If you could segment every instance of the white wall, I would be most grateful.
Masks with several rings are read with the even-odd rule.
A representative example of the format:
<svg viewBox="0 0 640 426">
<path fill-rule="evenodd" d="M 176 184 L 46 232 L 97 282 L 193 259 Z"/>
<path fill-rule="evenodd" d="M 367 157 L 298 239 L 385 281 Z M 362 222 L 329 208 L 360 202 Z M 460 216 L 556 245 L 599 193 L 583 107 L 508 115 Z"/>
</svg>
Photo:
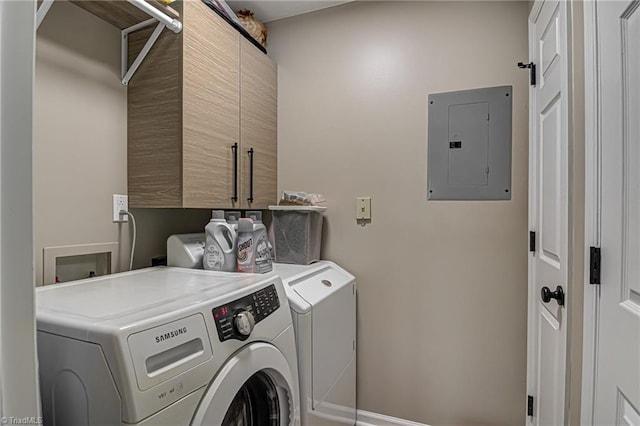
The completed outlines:
<svg viewBox="0 0 640 426">
<path fill-rule="evenodd" d="M 134 259 L 134 268 L 139 268 L 149 266 L 152 258 L 166 255 L 166 242 L 168 237 L 173 234 L 186 233 L 204 232 L 204 227 L 209 221 L 211 217 L 211 210 L 203 209 L 133 209 L 138 225 L 138 236 L 136 248 L 136 256 Z"/>
<path fill-rule="evenodd" d="M 113 242 L 120 242 L 118 269 L 128 267 L 129 245 L 129 225 L 113 224 L 111 216 L 112 194 L 127 194 L 126 121 L 126 89 L 120 82 L 120 30 L 67 2 L 55 2 L 37 32 L 34 119 L 34 215 L 36 283 L 42 284 L 43 247 Z"/>
<path fill-rule="evenodd" d="M 56 1 L 38 31 L 35 82 L 34 143 L 34 217 L 36 284 L 42 284 L 43 248 L 48 247 L 115 242 L 121 243 L 116 271 L 127 270 L 129 262 L 131 230 L 130 225 L 113 223 L 111 215 L 112 194 L 127 194 L 127 91 L 120 81 L 120 30 L 68 2 Z M 151 257 L 164 255 L 166 251 L 166 237 L 171 234 L 202 230 L 211 214 L 209 210 L 148 210 L 134 209 L 139 229 L 134 268 L 149 266 Z"/>
<path fill-rule="evenodd" d="M 39 397 L 37 385 L 33 277 L 32 244 L 32 106 L 34 55 L 34 1 L 0 2 L 0 184 L 1 188 L 0 211 L 0 414 L 8 423 L 32 417 L 35 423 L 39 414 Z"/>
<path fill-rule="evenodd" d="M 583 315 L 585 278 L 584 274 L 585 222 L 585 112 L 584 15 L 584 2 L 575 0 L 571 3 L 570 12 L 571 26 L 570 30 L 571 54 L 571 107 L 569 148 L 570 152 L 569 209 L 571 268 L 569 275 L 569 299 L 568 360 L 569 364 L 567 409 L 569 425 L 581 425 L 583 330 Z"/>
<path fill-rule="evenodd" d="M 323 257 L 338 262 L 358 277 L 358 408 L 434 425 L 491 425 L 522 424 L 525 420 L 525 378 L 526 370 L 528 74 L 517 69 L 516 62 L 527 59 L 527 2 L 358 2 L 270 23 L 268 49 L 279 65 L 279 188 L 323 193 L 328 201 Z M 513 85 L 513 145 L 512 200 L 488 202 L 426 202 L 427 94 L 500 85 Z M 355 197 L 372 196 L 372 223 L 362 228 L 354 219 Z"/>
</svg>

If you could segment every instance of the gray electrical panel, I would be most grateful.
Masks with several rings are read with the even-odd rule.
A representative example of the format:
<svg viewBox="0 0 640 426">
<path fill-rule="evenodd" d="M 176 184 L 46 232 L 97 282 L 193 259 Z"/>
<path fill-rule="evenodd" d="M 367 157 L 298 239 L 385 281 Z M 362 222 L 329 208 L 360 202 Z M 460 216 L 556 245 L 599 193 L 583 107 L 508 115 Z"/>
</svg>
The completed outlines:
<svg viewBox="0 0 640 426">
<path fill-rule="evenodd" d="M 512 86 L 496 87 L 428 95 L 428 188 L 427 199 L 432 200 L 511 200 Z"/>
</svg>

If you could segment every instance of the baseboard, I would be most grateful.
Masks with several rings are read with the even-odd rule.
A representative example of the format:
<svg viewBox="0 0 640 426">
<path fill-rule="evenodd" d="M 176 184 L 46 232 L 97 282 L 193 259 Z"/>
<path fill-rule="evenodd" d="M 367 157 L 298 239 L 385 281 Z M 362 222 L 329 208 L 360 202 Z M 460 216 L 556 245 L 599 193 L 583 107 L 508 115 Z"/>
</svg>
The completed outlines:
<svg viewBox="0 0 640 426">
<path fill-rule="evenodd" d="M 361 410 L 357 410 L 357 420 L 356 425 L 359 426 L 429 426 L 424 424 L 393 417 Z"/>
<path fill-rule="evenodd" d="M 313 416 L 316 417 L 327 420 L 333 424 L 349 425 L 354 426 L 355 407 L 350 407 L 324 402 L 313 410 Z M 314 424 L 313 420 L 309 420 L 309 424 Z"/>
</svg>

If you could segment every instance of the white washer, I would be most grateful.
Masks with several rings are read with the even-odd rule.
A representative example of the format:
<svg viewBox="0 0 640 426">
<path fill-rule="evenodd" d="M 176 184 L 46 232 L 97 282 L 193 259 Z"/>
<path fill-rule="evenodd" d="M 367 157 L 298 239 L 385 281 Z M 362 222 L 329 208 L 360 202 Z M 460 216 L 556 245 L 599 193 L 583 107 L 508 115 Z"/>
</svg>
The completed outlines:
<svg viewBox="0 0 640 426">
<path fill-rule="evenodd" d="M 265 425 L 282 426 L 299 423 L 299 394 L 294 330 L 285 292 L 279 277 L 207 272 L 177 268 L 151 268 L 142 270 L 36 289 L 39 367 L 44 420 L 46 425 Z"/>
<path fill-rule="evenodd" d="M 273 272 L 282 278 L 291 309 L 296 336 L 300 382 L 301 421 L 303 426 L 319 426 L 345 424 L 354 425 L 356 421 L 356 284 L 355 277 L 334 263 L 327 261 L 321 261 L 307 266 L 283 264 L 274 264 Z"/>
</svg>

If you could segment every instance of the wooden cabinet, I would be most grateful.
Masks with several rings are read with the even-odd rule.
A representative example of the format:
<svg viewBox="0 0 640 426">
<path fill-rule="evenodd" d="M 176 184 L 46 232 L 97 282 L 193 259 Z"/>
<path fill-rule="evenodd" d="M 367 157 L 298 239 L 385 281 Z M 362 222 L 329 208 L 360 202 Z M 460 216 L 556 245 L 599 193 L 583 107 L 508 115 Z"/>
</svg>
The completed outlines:
<svg viewBox="0 0 640 426">
<path fill-rule="evenodd" d="M 181 2 L 184 29 L 181 34 L 163 33 L 129 84 L 128 93 L 128 164 L 129 202 L 131 207 L 238 208 L 263 209 L 277 201 L 277 134 L 276 68 L 270 59 L 200 1 Z M 129 59 L 133 59 L 143 45 L 152 29 L 145 29 L 129 35 Z M 252 188 L 254 202 L 249 202 Z"/>
<path fill-rule="evenodd" d="M 183 91 L 182 96 L 183 114 L 182 173 L 183 207 L 237 207 L 231 203 L 233 184 L 231 146 L 239 140 L 239 34 L 200 1 L 185 1 L 183 36 Z"/>
<path fill-rule="evenodd" d="M 277 71 L 273 62 L 242 36 L 240 46 L 240 94 L 240 133 L 242 158 L 241 159 L 241 184 L 242 204 L 248 208 L 265 209 L 269 205 L 276 205 L 277 197 Z"/>
</svg>

